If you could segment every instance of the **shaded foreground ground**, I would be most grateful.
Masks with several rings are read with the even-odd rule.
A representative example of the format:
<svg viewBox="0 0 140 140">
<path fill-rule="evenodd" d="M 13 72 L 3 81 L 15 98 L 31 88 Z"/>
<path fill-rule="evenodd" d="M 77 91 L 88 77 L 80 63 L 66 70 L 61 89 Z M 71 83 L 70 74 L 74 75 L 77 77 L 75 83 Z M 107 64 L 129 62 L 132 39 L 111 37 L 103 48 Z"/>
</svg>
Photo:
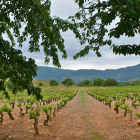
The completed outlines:
<svg viewBox="0 0 140 140">
<path fill-rule="evenodd" d="M 42 112 L 41 111 L 41 116 L 39 118 L 39 136 L 36 136 L 35 133 L 33 126 L 34 120 L 28 120 L 29 116 L 27 115 L 23 117 L 22 118 L 18 117 L 19 109 L 17 108 L 13 110 L 13 116 L 15 116 L 16 117 L 14 121 L 10 120 L 5 114 L 5 119 L 2 125 L 0 125 L 0 140 L 10 139 L 17 140 L 34 140 L 38 139 L 45 140 L 97 140 L 107 140 L 105 139 L 114 140 L 140 140 L 140 128 L 136 123 L 138 119 L 133 115 L 133 120 L 134 121 L 130 122 L 128 114 L 127 117 L 123 117 L 123 110 L 120 110 L 120 114 L 116 114 L 113 110 L 114 107 L 113 104 L 111 109 L 98 101 L 94 99 L 85 92 L 83 88 L 80 88 L 80 89 L 76 96 L 72 100 L 68 102 L 66 106 L 59 111 L 56 116 L 57 117 L 53 117 L 51 122 L 49 122 L 49 126 L 44 127 L 43 123 L 46 118 L 46 115 Z"/>
</svg>

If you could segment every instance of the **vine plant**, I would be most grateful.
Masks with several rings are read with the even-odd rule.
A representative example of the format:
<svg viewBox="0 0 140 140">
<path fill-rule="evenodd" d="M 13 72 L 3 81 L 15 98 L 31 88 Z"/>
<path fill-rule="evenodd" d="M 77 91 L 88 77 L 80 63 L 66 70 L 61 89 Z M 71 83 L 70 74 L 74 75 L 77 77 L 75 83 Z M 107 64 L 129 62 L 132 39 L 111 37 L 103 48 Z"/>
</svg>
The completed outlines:
<svg viewBox="0 0 140 140">
<path fill-rule="evenodd" d="M 119 113 L 119 108 L 122 104 L 123 106 L 123 102 L 119 101 L 116 101 L 115 104 L 114 112 L 115 110 L 118 115 Z"/>
<path fill-rule="evenodd" d="M 124 115 L 125 118 L 126 116 L 127 115 L 125 114 L 130 113 L 130 109 L 128 104 L 122 104 L 124 105 L 120 106 L 120 108 L 125 110 Z"/>
<path fill-rule="evenodd" d="M 48 106 L 44 106 L 42 109 L 46 114 L 47 120 L 44 120 L 44 126 L 48 126 L 49 117 L 48 110 Z"/>
<path fill-rule="evenodd" d="M 38 130 L 38 118 L 40 115 L 40 110 L 38 108 L 34 110 L 33 107 L 29 113 L 29 119 L 34 119 L 35 121 L 34 126 L 35 132 L 36 130 L 36 135 L 39 135 Z"/>
</svg>

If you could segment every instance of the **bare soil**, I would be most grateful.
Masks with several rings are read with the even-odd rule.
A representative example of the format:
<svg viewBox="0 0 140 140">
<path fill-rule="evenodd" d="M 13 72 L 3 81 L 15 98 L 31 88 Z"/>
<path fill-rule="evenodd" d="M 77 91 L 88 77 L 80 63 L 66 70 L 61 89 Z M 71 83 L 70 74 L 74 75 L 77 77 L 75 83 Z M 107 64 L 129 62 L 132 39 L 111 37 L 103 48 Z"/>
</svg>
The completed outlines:
<svg viewBox="0 0 140 140">
<path fill-rule="evenodd" d="M 140 112 L 140 106 L 137 110 L 131 106 L 131 100 L 127 100 L 126 103 L 130 104 L 131 109 L 133 113 L 132 123 L 130 120 L 130 116 L 128 113 L 126 117 L 123 117 L 124 110 L 120 109 L 118 115 L 114 110 L 114 102 L 112 103 L 112 107 L 111 109 L 107 106 L 100 102 L 94 99 L 90 96 L 84 91 L 84 98 L 80 93 L 81 88 L 80 89 L 76 96 L 70 101 L 58 112 L 57 111 L 56 117 L 52 117 L 52 121 L 50 122 L 48 126 L 44 126 L 43 123 L 46 118 L 45 114 L 42 110 L 39 119 L 39 125 L 38 127 L 39 131 L 39 135 L 35 135 L 34 125 L 33 127 L 34 120 L 29 120 L 29 114 L 19 118 L 19 108 L 15 107 L 12 113 L 15 118 L 15 120 L 10 119 L 7 114 L 4 115 L 5 121 L 4 119 L 3 124 L 0 124 L 0 140 L 38 140 L 81 140 L 107 140 L 105 139 L 112 140 L 140 140 L 140 126 L 137 125 L 138 118 L 135 116 L 135 112 Z M 56 102 L 53 103 L 56 104 Z"/>
</svg>

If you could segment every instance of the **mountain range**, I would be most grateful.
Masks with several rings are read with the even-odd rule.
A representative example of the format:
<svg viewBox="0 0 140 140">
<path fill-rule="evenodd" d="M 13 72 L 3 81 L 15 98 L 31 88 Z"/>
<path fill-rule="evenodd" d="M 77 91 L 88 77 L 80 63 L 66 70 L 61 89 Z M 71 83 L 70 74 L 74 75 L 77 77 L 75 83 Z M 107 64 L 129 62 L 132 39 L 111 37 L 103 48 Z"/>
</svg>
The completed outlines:
<svg viewBox="0 0 140 140">
<path fill-rule="evenodd" d="M 102 70 L 88 69 L 90 70 L 85 69 L 75 70 L 68 70 L 57 68 L 48 67 L 38 66 L 37 75 L 37 76 L 33 78 L 36 80 L 43 80 L 50 81 L 52 79 L 56 80 L 57 82 L 61 82 L 66 78 L 68 77 L 73 79 L 73 81 L 77 83 L 81 81 L 84 81 L 86 79 L 91 80 L 101 77 L 99 78 L 106 80 L 104 79 L 111 78 L 115 79 L 119 82 L 123 82 L 127 81 L 136 80 L 140 78 L 140 64 L 138 64 L 138 65 L 126 67 L 127 68 L 112 69 Z"/>
</svg>

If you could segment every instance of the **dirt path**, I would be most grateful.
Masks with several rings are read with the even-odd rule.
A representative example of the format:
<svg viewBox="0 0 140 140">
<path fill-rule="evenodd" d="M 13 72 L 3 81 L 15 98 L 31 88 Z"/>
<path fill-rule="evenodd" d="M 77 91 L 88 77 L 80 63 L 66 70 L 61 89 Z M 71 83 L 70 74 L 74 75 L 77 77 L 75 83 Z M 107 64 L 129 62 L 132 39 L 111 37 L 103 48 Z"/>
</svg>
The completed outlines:
<svg viewBox="0 0 140 140">
<path fill-rule="evenodd" d="M 39 118 L 39 125 L 38 127 L 39 131 L 39 135 L 37 136 L 36 137 L 35 132 L 33 126 L 34 121 L 33 120 L 29 120 L 29 116 L 27 114 L 25 117 L 21 118 L 18 117 L 13 121 L 7 118 L 6 119 L 2 125 L 0 125 L 0 140 L 5 140 L 9 139 L 14 140 L 38 140 L 36 139 L 45 140 L 107 140 L 105 139 L 112 140 L 140 140 L 140 128 L 136 123 L 136 119 L 132 122 L 129 121 L 129 117 L 122 117 L 123 115 L 123 111 L 116 115 L 116 114 L 113 110 L 113 108 L 111 109 L 98 101 L 94 99 L 90 96 L 84 91 L 84 88 L 80 88 L 79 91 L 75 97 L 70 101 L 57 113 L 56 117 L 53 117 L 51 122 L 49 122 L 49 126 L 45 127 L 43 123 L 45 119 L 45 113 L 41 112 L 41 114 Z"/>
<path fill-rule="evenodd" d="M 99 135 L 101 134 L 99 133 L 97 133 L 94 126 L 95 126 L 95 122 L 94 122 L 91 114 L 90 113 L 90 109 L 91 109 L 89 105 L 90 101 L 87 99 L 87 95 L 83 92 L 80 89 L 76 96 L 61 110 L 51 124 L 52 125 L 48 127 L 50 136 L 49 135 L 48 139 L 61 140 L 72 140 L 70 139 L 79 140 L 88 140 L 96 138 L 97 139 L 99 140 L 104 137 Z M 81 91 L 82 93 L 79 92 Z"/>
</svg>

